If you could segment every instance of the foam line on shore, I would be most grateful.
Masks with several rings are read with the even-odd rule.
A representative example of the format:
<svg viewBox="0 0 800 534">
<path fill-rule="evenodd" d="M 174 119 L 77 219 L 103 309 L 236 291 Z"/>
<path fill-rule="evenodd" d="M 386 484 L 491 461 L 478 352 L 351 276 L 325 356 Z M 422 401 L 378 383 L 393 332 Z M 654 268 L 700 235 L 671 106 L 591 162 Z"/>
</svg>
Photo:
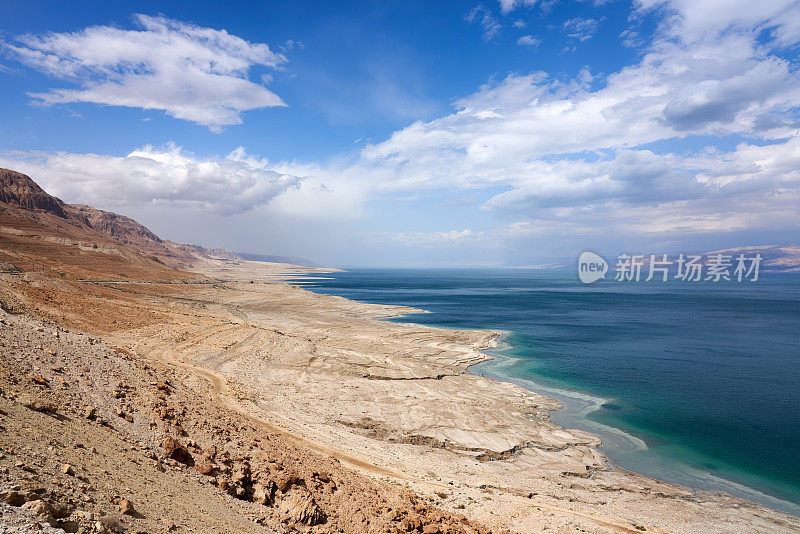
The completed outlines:
<svg viewBox="0 0 800 534">
<path fill-rule="evenodd" d="M 632 454 L 648 452 L 649 448 L 645 441 L 621 429 L 589 419 L 588 415 L 601 409 L 603 404 L 611 400 L 581 392 L 544 385 L 536 381 L 508 375 L 502 372 L 521 359 L 504 353 L 514 348 L 501 338 L 498 347 L 487 352 L 493 358 L 470 367 L 470 372 L 503 382 L 510 382 L 532 392 L 549 396 L 562 403 L 562 410 L 550 412 L 551 420 L 563 427 L 580 429 L 597 435 L 604 441 L 600 449 L 604 451 L 613 465 L 626 471 L 636 472 L 656 479 L 687 486 L 694 491 L 700 490 L 719 491 L 738 496 L 790 514 L 800 515 L 800 505 L 772 496 L 753 488 L 667 457 L 662 458 L 673 465 L 667 466 L 654 463 L 642 458 L 643 464 L 628 467 L 623 465 Z M 643 469 L 644 463 L 649 463 L 650 468 Z"/>
</svg>

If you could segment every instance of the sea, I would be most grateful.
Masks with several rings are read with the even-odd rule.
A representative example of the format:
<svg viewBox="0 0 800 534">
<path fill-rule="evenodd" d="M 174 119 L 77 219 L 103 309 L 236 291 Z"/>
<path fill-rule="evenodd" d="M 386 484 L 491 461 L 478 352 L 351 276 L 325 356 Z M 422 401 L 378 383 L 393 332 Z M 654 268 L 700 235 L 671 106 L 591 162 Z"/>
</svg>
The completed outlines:
<svg viewBox="0 0 800 534">
<path fill-rule="evenodd" d="M 559 400 L 565 406 L 550 417 L 562 426 L 590 431 L 603 438 L 602 448 L 615 466 L 697 489 L 724 491 L 794 515 L 800 515 L 800 273 L 761 273 L 757 281 L 686 282 L 682 281 L 619 282 L 606 278 L 590 285 L 582 284 L 573 270 L 451 269 L 349 269 L 345 272 L 312 275 L 296 281 L 311 291 L 372 303 L 412 306 L 427 311 L 387 320 L 450 328 L 491 329 L 503 331 L 499 347 L 488 351 L 495 359 L 472 367 L 469 372 L 516 384 Z"/>
</svg>

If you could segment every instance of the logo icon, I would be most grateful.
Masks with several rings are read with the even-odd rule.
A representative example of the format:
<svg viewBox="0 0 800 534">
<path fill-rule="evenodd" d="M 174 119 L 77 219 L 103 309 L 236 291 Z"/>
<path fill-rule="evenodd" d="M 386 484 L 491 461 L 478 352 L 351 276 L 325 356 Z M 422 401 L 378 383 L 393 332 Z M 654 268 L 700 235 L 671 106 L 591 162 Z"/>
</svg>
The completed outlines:
<svg viewBox="0 0 800 534">
<path fill-rule="evenodd" d="M 608 270 L 608 264 L 602 257 L 595 253 L 590 251 L 585 251 L 580 254 L 578 261 L 578 275 L 581 282 L 585 284 L 590 284 L 604 277 Z"/>
</svg>

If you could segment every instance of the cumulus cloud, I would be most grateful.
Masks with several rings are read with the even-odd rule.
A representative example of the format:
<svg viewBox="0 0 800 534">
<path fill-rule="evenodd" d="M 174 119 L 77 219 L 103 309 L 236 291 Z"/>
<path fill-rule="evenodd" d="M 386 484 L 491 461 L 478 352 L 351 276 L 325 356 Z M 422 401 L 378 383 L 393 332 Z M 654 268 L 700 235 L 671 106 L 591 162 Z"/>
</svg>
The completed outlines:
<svg viewBox="0 0 800 534">
<path fill-rule="evenodd" d="M 800 119 L 800 78 L 796 62 L 779 53 L 787 43 L 796 44 L 794 20 L 783 15 L 789 4 L 777 0 L 749 11 L 734 2 L 733 9 L 695 10 L 693 2 L 639 2 L 636 9 L 664 9 L 666 19 L 636 63 L 599 79 L 586 70 L 570 81 L 543 73 L 513 74 L 455 102 L 455 112 L 428 122 L 420 121 L 396 132 L 384 142 L 365 147 L 355 168 L 371 177 L 370 188 L 381 194 L 404 191 L 495 190 L 482 207 L 497 218 L 527 221 L 537 227 L 593 233 L 598 228 L 630 233 L 695 232 L 781 227 L 800 223 L 796 207 L 800 188 L 796 164 Z M 719 139 L 734 136 L 754 140 L 727 151 L 715 148 Z M 667 153 L 649 148 L 653 143 L 666 143 L 673 148 Z M 698 149 L 696 140 L 704 140 L 708 147 Z M 684 144 L 680 139 L 692 137 L 692 143 Z M 586 33 L 574 34 L 579 41 Z"/>
<path fill-rule="evenodd" d="M 141 29 L 125 30 L 109 26 L 93 26 L 77 32 L 19 36 L 14 43 L 0 43 L 7 54 L 23 64 L 56 78 L 78 85 L 78 89 L 56 88 L 46 92 L 29 94 L 35 101 L 44 105 L 78 102 L 161 110 L 173 117 L 198 123 L 217 131 L 226 125 L 240 124 L 242 111 L 285 105 L 280 97 L 262 85 L 249 81 L 246 75 L 253 66 L 279 68 L 287 61 L 283 55 L 272 51 L 267 44 L 249 42 L 226 31 L 201 27 L 161 17 L 137 15 L 133 18 Z"/>
<path fill-rule="evenodd" d="M 264 165 L 252 165 L 240 158 L 241 150 L 224 157 L 201 159 L 185 153 L 179 146 L 172 145 L 159 149 L 148 145 L 123 157 L 89 154 L 25 152 L 8 152 L 0 154 L 0 166 L 17 170 L 29 175 L 47 191 L 69 202 L 84 203 L 109 209 L 147 204 L 200 208 L 226 215 L 245 212 L 268 203 L 284 192 L 300 187 L 301 179 L 295 176 L 262 168 Z"/>
<path fill-rule="evenodd" d="M 800 5 L 794 0 L 766 0 L 755 2 L 748 0 L 707 0 L 700 2 L 693 0 L 637 0 L 633 3 L 640 12 L 651 12 L 658 9 L 665 10 L 666 16 L 662 23 L 662 30 L 667 34 L 687 42 L 696 42 L 715 38 L 721 33 L 727 31 L 740 31 L 757 34 L 765 29 L 777 45 L 784 47 L 792 46 L 800 40 Z"/>
<path fill-rule="evenodd" d="M 730 9 L 696 10 L 693 2 L 641 0 L 634 5 L 638 11 L 663 11 L 663 21 L 633 64 L 604 76 L 583 69 L 571 79 L 540 72 L 509 74 L 456 101 L 453 112 L 430 121 L 416 121 L 382 142 L 365 146 L 356 157 L 344 156 L 329 163 L 271 162 L 239 150 L 225 157 L 202 160 L 177 152 L 191 163 L 165 163 L 175 149 L 143 149 L 123 158 L 86 155 L 6 155 L 0 163 L 26 171 L 38 162 L 41 176 L 61 177 L 53 183 L 69 192 L 87 179 L 91 184 L 70 198 L 91 200 L 94 187 L 98 198 L 126 197 L 141 202 L 189 202 L 219 210 L 228 202 L 240 211 L 268 202 L 271 213 L 352 222 L 353 217 L 370 216 L 366 204 L 401 198 L 410 202 L 430 194 L 443 207 L 449 198 L 469 196 L 481 209 L 479 222 L 451 223 L 441 231 L 382 234 L 381 241 L 431 249 L 471 250 L 527 239 L 562 241 L 588 235 L 650 236 L 673 239 L 698 233 L 795 228 L 800 224 L 800 76 L 796 57 L 784 50 L 800 41 L 793 19 L 782 14 L 793 7 L 786 2 L 766 0 L 748 10 L 733 1 Z M 273 188 L 258 189 L 261 175 L 275 181 Z M 190 174 L 199 186 L 180 188 Z M 482 24 L 487 11 L 475 11 L 473 20 Z M 222 170 L 204 174 L 205 165 Z M 486 220 L 495 220 L 498 227 L 487 228 Z M 133 184 L 128 191 L 120 175 Z M 522 4 L 508 1 L 509 10 Z M 113 185 L 100 186 L 101 177 Z M 142 157 L 144 164 L 127 161 Z M 222 182 L 209 176 L 227 176 Z"/>
</svg>

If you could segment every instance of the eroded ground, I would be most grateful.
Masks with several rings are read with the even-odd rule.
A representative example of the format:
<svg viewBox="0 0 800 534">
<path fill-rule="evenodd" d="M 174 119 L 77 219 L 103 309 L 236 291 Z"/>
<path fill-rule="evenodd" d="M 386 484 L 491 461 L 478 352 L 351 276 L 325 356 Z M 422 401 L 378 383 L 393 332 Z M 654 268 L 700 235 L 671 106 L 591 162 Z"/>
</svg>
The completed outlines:
<svg viewBox="0 0 800 534">
<path fill-rule="evenodd" d="M 702 493 L 610 468 L 593 435 L 554 426 L 547 412 L 559 406 L 551 399 L 465 372 L 495 340 L 495 332 L 446 330 L 383 322 L 378 318 L 402 314 L 408 309 L 364 304 L 308 292 L 275 280 L 280 266 L 247 262 L 202 262 L 190 273 L 161 269 L 128 270 L 107 252 L 90 249 L 70 254 L 58 243 L 31 244 L 8 234 L 27 248 L 6 244 L 4 260 L 18 269 L 0 275 L 2 308 L 20 315 L 4 315 L 2 409 L 5 491 L 25 492 L 27 502 L 45 500 L 63 507 L 50 514 L 86 526 L 85 511 L 94 521 L 105 515 L 134 531 L 187 530 L 223 532 L 276 529 L 359 532 L 478 532 L 483 530 L 523 532 L 786 532 L 800 530 L 799 520 L 720 493 Z M 55 413 L 37 409 L 32 393 L 57 406 Z M 121 513 L 120 500 L 129 500 L 141 517 Z M 56 255 L 59 261 L 36 265 L 36 257 Z M 75 332 L 53 334 L 56 324 Z M 84 417 L 87 405 L 97 410 L 93 418 Z M 68 462 L 77 476 L 59 471 Z"/>
</svg>

